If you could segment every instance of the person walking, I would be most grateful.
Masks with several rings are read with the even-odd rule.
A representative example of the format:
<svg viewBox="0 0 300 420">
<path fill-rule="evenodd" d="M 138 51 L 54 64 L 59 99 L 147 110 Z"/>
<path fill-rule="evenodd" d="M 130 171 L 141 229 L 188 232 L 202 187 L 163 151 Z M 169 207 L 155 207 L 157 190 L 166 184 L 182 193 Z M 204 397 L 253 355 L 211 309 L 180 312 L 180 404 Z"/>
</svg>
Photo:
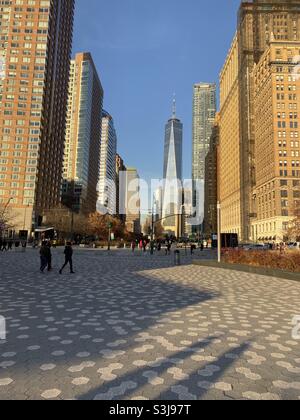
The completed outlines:
<svg viewBox="0 0 300 420">
<path fill-rule="evenodd" d="M 2 252 L 7 251 L 7 242 L 5 238 L 2 243 L 2 249 L 1 250 Z"/>
<path fill-rule="evenodd" d="M 12 251 L 12 247 L 13 243 L 12 240 L 9 240 L 8 243 L 8 251 Z"/>
<path fill-rule="evenodd" d="M 65 262 L 63 266 L 59 272 L 61 274 L 66 266 L 69 264 L 70 266 L 70 272 L 71 274 L 75 274 L 73 270 L 73 258 L 72 260 L 73 254 L 73 250 L 71 242 L 68 242 L 66 246 L 64 251 L 65 257 Z"/>
<path fill-rule="evenodd" d="M 153 255 L 154 255 L 154 253 L 155 245 L 153 240 L 151 240 L 150 245 L 150 254 Z"/>
<path fill-rule="evenodd" d="M 47 245 L 46 241 L 43 241 L 42 244 L 40 251 L 40 258 L 41 262 L 40 269 L 41 273 L 44 273 L 44 271 L 48 264 L 49 256 L 49 251 L 50 251 L 48 246 Z"/>
<path fill-rule="evenodd" d="M 147 243 L 147 242 L 145 239 L 143 242 L 143 252 L 146 253 Z"/>
<path fill-rule="evenodd" d="M 134 241 L 132 241 L 131 247 L 133 255 L 134 254 L 136 246 L 136 242 Z"/>
<path fill-rule="evenodd" d="M 166 255 L 171 255 L 172 242 L 171 244 L 170 240 L 167 244 L 166 251 Z"/>
<path fill-rule="evenodd" d="M 52 245 L 50 240 L 47 242 L 47 246 L 49 250 L 48 259 L 48 272 L 52 271 L 52 256 L 51 249 Z"/>
</svg>

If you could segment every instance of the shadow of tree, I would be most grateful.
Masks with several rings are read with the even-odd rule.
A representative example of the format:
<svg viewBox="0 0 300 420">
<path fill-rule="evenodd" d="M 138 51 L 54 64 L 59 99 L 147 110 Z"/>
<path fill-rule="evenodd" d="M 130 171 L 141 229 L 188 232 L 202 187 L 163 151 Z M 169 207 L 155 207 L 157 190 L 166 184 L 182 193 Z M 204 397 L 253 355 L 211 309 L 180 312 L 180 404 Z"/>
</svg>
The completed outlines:
<svg viewBox="0 0 300 420">
<path fill-rule="evenodd" d="M 197 354 L 197 351 L 206 349 L 217 337 L 210 337 L 200 342 L 196 343 L 183 350 L 171 355 L 156 362 L 148 363 L 145 367 L 133 370 L 111 381 L 105 383 L 97 389 L 90 390 L 89 392 L 80 396 L 79 400 L 118 400 L 122 397 L 122 400 L 130 399 L 133 395 L 139 395 L 139 390 L 149 384 L 147 376 L 148 372 L 153 372 L 156 378 L 162 379 L 164 374 L 171 368 L 177 367 L 182 373 L 185 379 L 176 381 L 163 392 L 151 399 L 163 401 L 164 400 L 199 400 L 207 393 L 209 389 L 202 388 L 197 384 L 200 382 L 211 382 L 213 389 L 213 384 L 217 382 L 231 365 L 235 362 L 233 359 L 226 358 L 226 352 L 214 362 L 199 366 L 196 371 L 186 374 L 184 370 L 184 362 L 192 355 Z M 239 357 L 250 347 L 247 344 L 242 344 L 240 347 L 230 352 Z M 136 386 L 132 385 L 133 389 L 122 395 L 117 394 L 124 384 L 136 384 Z M 201 377 L 200 371 L 205 375 Z"/>
</svg>

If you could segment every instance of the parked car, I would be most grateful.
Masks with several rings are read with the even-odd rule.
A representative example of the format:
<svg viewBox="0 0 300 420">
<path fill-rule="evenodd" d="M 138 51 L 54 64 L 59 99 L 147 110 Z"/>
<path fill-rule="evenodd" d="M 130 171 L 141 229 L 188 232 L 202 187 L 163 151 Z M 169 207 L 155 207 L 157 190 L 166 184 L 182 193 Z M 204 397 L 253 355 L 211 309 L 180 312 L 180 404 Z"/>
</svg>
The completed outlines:
<svg viewBox="0 0 300 420">
<path fill-rule="evenodd" d="M 269 250 L 269 245 L 267 244 L 243 244 L 242 243 L 241 248 L 247 251 L 253 250 L 258 251 L 264 251 Z"/>
<path fill-rule="evenodd" d="M 289 249 L 300 249 L 300 242 L 292 242 L 294 243 L 289 243 L 288 246 Z"/>
</svg>

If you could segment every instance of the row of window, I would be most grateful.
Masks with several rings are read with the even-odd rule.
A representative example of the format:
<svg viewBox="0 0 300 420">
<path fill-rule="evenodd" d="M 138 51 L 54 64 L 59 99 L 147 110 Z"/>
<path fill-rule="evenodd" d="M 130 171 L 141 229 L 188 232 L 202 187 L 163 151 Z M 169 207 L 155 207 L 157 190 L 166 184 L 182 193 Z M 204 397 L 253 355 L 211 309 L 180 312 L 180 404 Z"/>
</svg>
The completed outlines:
<svg viewBox="0 0 300 420">
<path fill-rule="evenodd" d="M 288 125 L 286 121 L 279 121 L 277 122 L 277 126 L 280 130 L 282 128 L 284 129 L 290 127 L 288 128 L 294 129 L 298 129 L 299 127 L 299 126 L 298 122 L 290 122 Z"/>
</svg>

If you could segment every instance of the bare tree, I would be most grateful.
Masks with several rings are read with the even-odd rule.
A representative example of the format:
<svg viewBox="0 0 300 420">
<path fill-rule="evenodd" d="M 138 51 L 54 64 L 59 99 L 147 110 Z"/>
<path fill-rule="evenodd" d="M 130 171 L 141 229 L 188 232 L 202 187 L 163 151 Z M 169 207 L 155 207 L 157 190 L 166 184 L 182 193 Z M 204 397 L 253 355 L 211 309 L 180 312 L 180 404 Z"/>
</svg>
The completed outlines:
<svg viewBox="0 0 300 420">
<path fill-rule="evenodd" d="M 89 215 L 88 225 L 88 229 L 89 233 L 96 236 L 101 240 L 106 240 L 109 234 L 109 230 L 114 233 L 116 239 L 126 239 L 128 235 L 125 228 L 124 224 L 121 222 L 119 218 L 113 217 L 109 215 L 102 215 L 97 212 Z"/>
<path fill-rule="evenodd" d="M 74 212 L 68 208 L 62 205 L 61 205 L 53 209 L 47 211 L 44 215 L 44 224 L 48 227 L 53 227 L 57 231 L 58 231 L 61 237 L 77 235 L 86 235 L 88 231 L 88 217 L 83 214 Z"/>
<path fill-rule="evenodd" d="M 292 240 L 300 241 L 300 201 L 295 204 L 294 214 L 294 218 L 291 222 L 289 227 L 288 234 L 289 239 Z"/>
<path fill-rule="evenodd" d="M 14 225 L 14 217 L 7 205 L 6 206 L 0 205 L 0 236 L 2 236 L 5 231 L 11 229 L 13 229 Z"/>
</svg>

